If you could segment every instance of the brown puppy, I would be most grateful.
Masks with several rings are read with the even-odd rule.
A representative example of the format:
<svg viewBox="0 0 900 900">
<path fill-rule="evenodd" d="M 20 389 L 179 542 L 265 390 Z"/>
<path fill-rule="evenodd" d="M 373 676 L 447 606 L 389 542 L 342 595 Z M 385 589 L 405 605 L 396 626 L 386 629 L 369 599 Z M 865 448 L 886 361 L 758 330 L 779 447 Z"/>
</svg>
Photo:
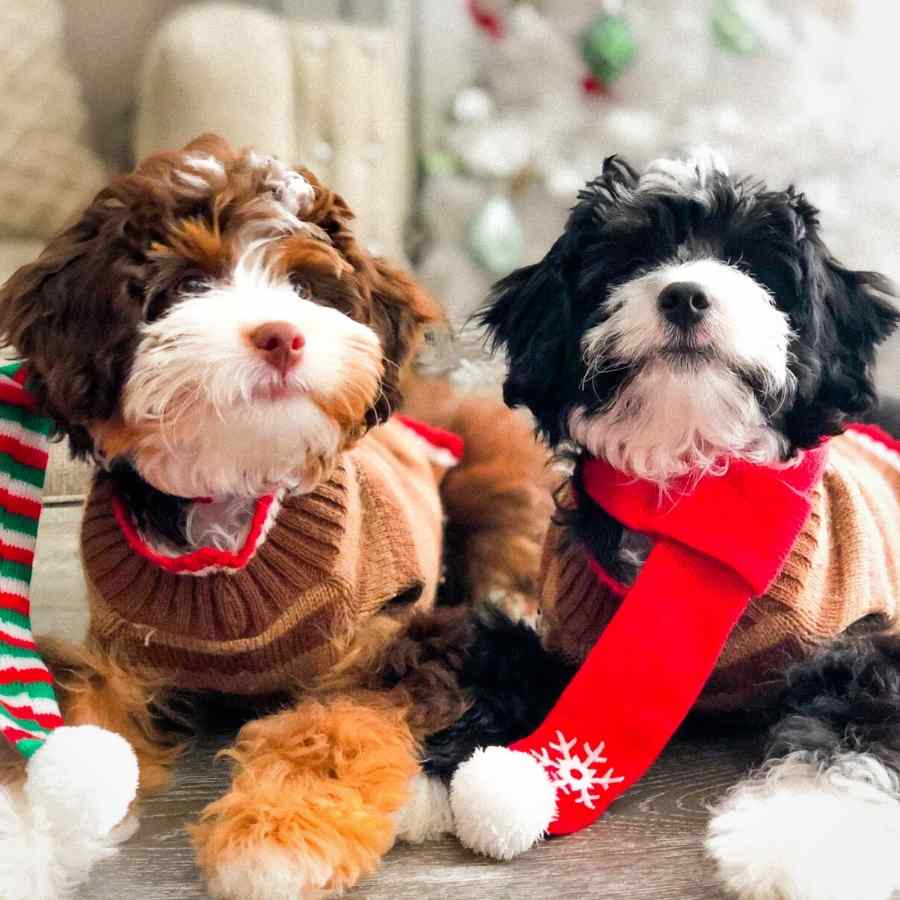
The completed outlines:
<svg viewBox="0 0 900 900">
<path fill-rule="evenodd" d="M 56 238 L 36 262 L 18 271 L 0 293 L 0 334 L 30 366 L 35 394 L 79 455 L 96 459 L 100 468 L 85 510 L 82 549 L 92 614 L 89 648 L 49 648 L 65 712 L 72 722 L 98 722 L 127 736 L 139 756 L 143 792 L 161 787 L 176 751 L 149 711 L 173 689 L 236 695 L 252 710 L 276 694 L 286 710 L 246 724 L 228 754 L 237 766 L 232 790 L 206 810 L 193 835 L 214 896 L 235 898 L 315 896 L 344 888 L 372 869 L 397 836 L 396 818 L 419 771 L 418 740 L 456 720 L 467 703 L 455 680 L 467 634 L 466 609 L 431 611 L 445 564 L 458 602 L 499 594 L 529 597 L 551 503 L 543 453 L 528 437 L 528 427 L 489 400 L 455 400 L 445 385 L 416 385 L 441 403 L 415 403 L 418 416 L 463 432 L 470 447 L 443 485 L 454 538 L 451 556 L 442 557 L 444 507 L 439 493 L 453 441 L 388 418 L 401 404 L 400 377 L 437 308 L 409 277 L 368 253 L 354 240 L 348 206 L 307 172 L 206 135 L 178 152 L 158 153 L 102 191 L 78 221 Z"/>
</svg>

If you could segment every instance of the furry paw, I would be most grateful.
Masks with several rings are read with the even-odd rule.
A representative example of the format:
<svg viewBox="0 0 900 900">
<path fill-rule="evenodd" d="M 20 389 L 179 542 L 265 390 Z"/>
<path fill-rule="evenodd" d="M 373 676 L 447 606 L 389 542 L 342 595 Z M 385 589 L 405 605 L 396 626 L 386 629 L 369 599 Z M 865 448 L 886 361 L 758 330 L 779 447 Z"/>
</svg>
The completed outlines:
<svg viewBox="0 0 900 900">
<path fill-rule="evenodd" d="M 897 776 L 871 755 L 848 753 L 823 767 L 806 754 L 796 753 L 770 764 L 759 775 L 737 784 L 713 813 L 706 843 L 707 852 L 716 861 L 721 880 L 741 900 L 889 900 L 900 886 L 900 864 L 897 860 L 897 849 L 900 845 L 900 793 Z"/>
<path fill-rule="evenodd" d="M 193 832 L 199 865 L 204 869 L 212 895 L 223 900 L 280 900 L 323 897 L 354 885 L 364 875 L 374 871 L 396 837 L 395 815 L 409 798 L 409 785 L 418 768 L 413 741 L 400 709 L 373 709 L 344 699 L 328 705 L 309 702 L 296 709 L 245 725 L 230 755 L 238 767 L 231 790 L 207 808 Z"/>
<path fill-rule="evenodd" d="M 396 813 L 397 840 L 407 843 L 416 844 L 436 840 L 447 834 L 453 834 L 455 830 L 448 789 L 440 779 L 420 773 L 415 776 L 410 784 L 410 797 L 406 804 Z"/>
<path fill-rule="evenodd" d="M 220 860 L 208 869 L 208 888 L 210 895 L 218 900 L 318 900 L 328 895 L 334 874 L 330 865 L 323 859 L 289 850 L 263 846 L 253 851 L 247 850 L 238 853 L 232 857 Z"/>
</svg>

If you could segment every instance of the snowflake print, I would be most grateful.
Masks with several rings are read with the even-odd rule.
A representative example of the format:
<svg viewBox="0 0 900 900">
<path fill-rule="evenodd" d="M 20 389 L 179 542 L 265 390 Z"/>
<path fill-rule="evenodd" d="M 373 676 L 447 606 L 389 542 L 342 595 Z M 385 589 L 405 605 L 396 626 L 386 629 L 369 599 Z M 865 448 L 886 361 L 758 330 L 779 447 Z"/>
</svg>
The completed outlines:
<svg viewBox="0 0 900 900">
<path fill-rule="evenodd" d="M 561 731 L 556 731 L 556 742 L 551 741 L 548 746 L 538 751 L 530 751 L 536 760 L 551 772 L 553 783 L 560 792 L 567 795 L 571 793 L 576 794 L 575 801 L 592 810 L 598 797 L 593 791 L 598 788 L 608 791 L 611 785 L 625 781 L 623 776 L 615 776 L 613 767 L 608 767 L 604 774 L 599 774 L 599 767 L 609 761 L 603 754 L 605 750 L 605 742 L 601 742 L 593 749 L 587 742 L 583 743 L 583 757 L 572 751 L 578 739 L 567 740 Z M 553 757 L 549 751 L 554 751 Z"/>
</svg>

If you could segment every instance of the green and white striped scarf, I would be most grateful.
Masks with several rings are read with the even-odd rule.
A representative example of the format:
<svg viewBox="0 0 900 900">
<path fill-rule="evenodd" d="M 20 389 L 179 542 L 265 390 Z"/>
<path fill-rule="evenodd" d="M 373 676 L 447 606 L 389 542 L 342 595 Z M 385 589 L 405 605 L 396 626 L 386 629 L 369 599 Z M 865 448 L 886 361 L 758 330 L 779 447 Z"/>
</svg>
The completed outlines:
<svg viewBox="0 0 900 900">
<path fill-rule="evenodd" d="M 63 724 L 49 671 L 40 656 L 32 635 L 29 596 L 35 544 L 42 505 L 42 491 L 46 474 L 48 437 L 52 424 L 49 418 L 35 412 L 33 399 L 26 386 L 27 372 L 22 363 L 0 366 L 0 557 L 0 731 L 20 753 L 29 757 L 40 747 L 53 729 Z"/>
</svg>

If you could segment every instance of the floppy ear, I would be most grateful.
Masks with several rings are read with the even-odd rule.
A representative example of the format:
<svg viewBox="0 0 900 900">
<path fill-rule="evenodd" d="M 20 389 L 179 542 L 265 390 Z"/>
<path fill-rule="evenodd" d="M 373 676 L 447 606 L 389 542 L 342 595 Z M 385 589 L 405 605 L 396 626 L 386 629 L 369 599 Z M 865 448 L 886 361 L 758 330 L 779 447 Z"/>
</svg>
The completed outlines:
<svg viewBox="0 0 900 900">
<path fill-rule="evenodd" d="M 572 301 L 562 273 L 561 253 L 564 237 L 559 239 L 541 262 L 518 269 L 497 283 L 491 291 L 486 305 L 479 314 L 479 321 L 487 330 L 492 350 L 505 349 L 508 367 L 503 389 L 505 402 L 512 407 L 524 405 L 533 413 L 542 431 L 553 444 L 561 438 L 561 396 L 577 368 L 577 343 L 572 345 Z"/>
<path fill-rule="evenodd" d="M 305 216 L 326 233 L 334 246 L 352 267 L 359 291 L 368 302 L 368 324 L 379 335 L 385 362 L 381 393 L 376 403 L 367 415 L 368 424 L 373 425 L 386 420 L 400 406 L 402 398 L 400 388 L 403 368 L 410 362 L 419 347 L 428 324 L 443 320 L 443 313 L 439 306 L 409 275 L 382 259 L 372 256 L 356 238 L 352 230 L 353 212 L 341 196 L 323 186 L 310 170 L 300 167 L 299 171 L 314 188 L 315 198 L 312 208 Z"/>
<path fill-rule="evenodd" d="M 896 288 L 885 276 L 874 272 L 849 270 L 829 257 L 824 260 L 825 281 L 822 289 L 826 308 L 833 320 L 836 340 L 836 350 L 826 365 L 823 389 L 826 395 L 844 414 L 858 414 L 870 410 L 876 401 L 872 372 L 876 349 L 894 330 L 900 321 L 900 314 L 895 306 Z"/>
<path fill-rule="evenodd" d="M 421 346 L 427 325 L 444 320 L 443 312 L 434 300 L 409 275 L 379 258 L 372 258 L 372 268 L 368 275 L 371 283 L 373 310 L 373 327 L 381 339 L 385 362 L 381 394 L 370 415 L 373 424 L 384 421 L 400 407 L 402 401 L 401 384 L 404 369 L 412 360 Z"/>
<path fill-rule="evenodd" d="M 115 264 L 108 248 L 115 242 L 126 242 L 121 206 L 103 191 L 79 221 L 55 237 L 36 261 L 20 268 L 0 289 L 0 341 L 28 364 L 31 388 L 42 410 L 54 417 L 58 434 L 68 434 L 74 455 L 88 455 L 93 447 L 87 428 L 90 423 L 113 416 L 125 367 L 130 359 L 135 328 L 125 322 L 130 309 L 136 321 L 141 315 L 141 300 L 129 295 L 130 280 L 121 260 Z"/>
<path fill-rule="evenodd" d="M 617 204 L 637 186 L 638 174 L 622 158 L 610 157 L 604 161 L 602 173 L 579 192 L 578 201 L 571 211 L 563 233 L 541 262 L 516 270 L 493 287 L 477 319 L 487 330 L 492 348 L 506 350 L 508 371 L 504 386 L 504 399 L 509 406 L 526 405 L 536 418 L 541 433 L 554 445 L 565 436 L 566 402 L 576 397 L 584 372 L 578 340 L 585 311 L 579 302 L 579 284 L 592 239 L 598 238 L 608 208 Z"/>
<path fill-rule="evenodd" d="M 797 357 L 798 401 L 787 415 L 787 434 L 799 446 L 808 446 L 824 434 L 837 434 L 849 419 L 860 416 L 874 407 L 877 398 L 872 371 L 877 345 L 886 339 L 900 323 L 900 313 L 895 305 L 896 288 L 886 276 L 874 272 L 848 270 L 833 258 L 813 231 L 809 241 L 805 261 L 808 289 L 813 299 L 807 333 L 814 338 L 806 342 L 799 342 L 794 349 Z M 812 349 L 811 353 L 799 343 L 808 343 Z"/>
</svg>

